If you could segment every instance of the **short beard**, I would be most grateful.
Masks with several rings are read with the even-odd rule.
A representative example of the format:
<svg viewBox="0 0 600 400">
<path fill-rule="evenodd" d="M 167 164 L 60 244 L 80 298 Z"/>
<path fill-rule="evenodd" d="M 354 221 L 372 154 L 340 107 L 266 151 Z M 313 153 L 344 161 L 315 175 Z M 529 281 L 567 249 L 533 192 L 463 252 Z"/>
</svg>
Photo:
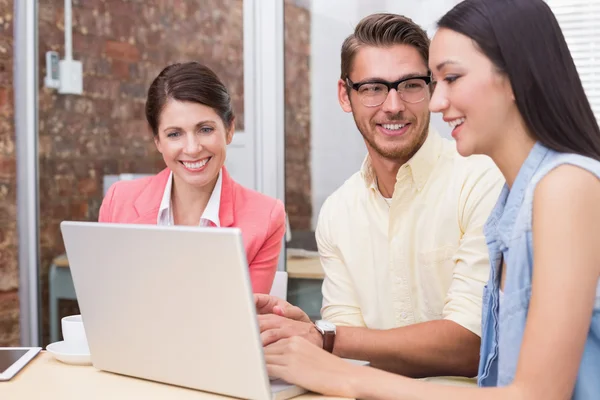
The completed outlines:
<svg viewBox="0 0 600 400">
<path fill-rule="evenodd" d="M 417 151 L 421 148 L 427 137 L 430 123 L 430 114 L 427 114 L 427 118 L 423 127 L 423 128 L 416 137 L 414 142 L 408 147 L 402 147 L 398 149 L 384 149 L 378 146 L 375 142 L 374 137 L 369 137 L 356 125 L 364 139 L 369 145 L 373 149 L 381 156 L 384 158 L 395 161 L 400 161 L 403 163 L 411 159 Z M 396 118 L 400 120 L 402 118 Z"/>
</svg>

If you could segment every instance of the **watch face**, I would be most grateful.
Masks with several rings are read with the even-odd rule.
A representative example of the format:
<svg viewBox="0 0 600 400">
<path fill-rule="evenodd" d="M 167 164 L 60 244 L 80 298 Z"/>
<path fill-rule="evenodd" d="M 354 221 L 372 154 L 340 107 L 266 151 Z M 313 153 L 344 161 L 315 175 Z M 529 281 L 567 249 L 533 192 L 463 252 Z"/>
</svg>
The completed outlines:
<svg viewBox="0 0 600 400">
<path fill-rule="evenodd" d="M 336 327 L 335 324 L 325 320 L 317 320 L 315 324 L 320 328 L 324 330 L 325 331 L 331 331 L 335 332 L 336 331 Z"/>
</svg>

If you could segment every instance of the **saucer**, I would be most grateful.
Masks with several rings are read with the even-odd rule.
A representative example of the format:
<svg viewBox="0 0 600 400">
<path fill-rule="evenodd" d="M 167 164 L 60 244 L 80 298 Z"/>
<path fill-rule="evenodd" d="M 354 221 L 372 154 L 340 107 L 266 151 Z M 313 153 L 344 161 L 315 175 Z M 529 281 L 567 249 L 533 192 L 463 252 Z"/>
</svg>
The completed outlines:
<svg viewBox="0 0 600 400">
<path fill-rule="evenodd" d="M 91 357 L 90 353 L 82 352 L 79 350 L 75 350 L 70 347 L 65 341 L 61 341 L 49 344 L 45 349 L 54 356 L 58 360 L 64 363 L 74 365 L 92 365 Z"/>
</svg>

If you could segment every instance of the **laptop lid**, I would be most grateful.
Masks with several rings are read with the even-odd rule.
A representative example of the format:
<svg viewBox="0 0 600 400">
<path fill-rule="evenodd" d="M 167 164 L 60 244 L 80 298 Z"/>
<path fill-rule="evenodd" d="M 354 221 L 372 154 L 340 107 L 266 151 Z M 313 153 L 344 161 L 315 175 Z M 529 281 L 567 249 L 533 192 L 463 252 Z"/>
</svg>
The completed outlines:
<svg viewBox="0 0 600 400">
<path fill-rule="evenodd" d="M 266 371 L 241 232 L 236 228 L 217 228 L 116 224 L 63 221 L 61 229 L 94 366 L 103 370 L 241 398 L 256 399 L 271 399 L 271 391 Z"/>
</svg>

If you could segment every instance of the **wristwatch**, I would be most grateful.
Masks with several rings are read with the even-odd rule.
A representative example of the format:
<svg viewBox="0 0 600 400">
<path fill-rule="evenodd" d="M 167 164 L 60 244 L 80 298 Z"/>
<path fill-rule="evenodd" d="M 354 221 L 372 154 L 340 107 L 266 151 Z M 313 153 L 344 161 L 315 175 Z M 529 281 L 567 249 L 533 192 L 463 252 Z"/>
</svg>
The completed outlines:
<svg viewBox="0 0 600 400">
<path fill-rule="evenodd" d="M 331 353 L 332 353 L 334 347 L 334 343 L 336 335 L 336 328 L 335 324 L 325 320 L 316 320 L 315 325 L 316 329 L 320 332 L 323 338 L 323 349 Z"/>
</svg>

